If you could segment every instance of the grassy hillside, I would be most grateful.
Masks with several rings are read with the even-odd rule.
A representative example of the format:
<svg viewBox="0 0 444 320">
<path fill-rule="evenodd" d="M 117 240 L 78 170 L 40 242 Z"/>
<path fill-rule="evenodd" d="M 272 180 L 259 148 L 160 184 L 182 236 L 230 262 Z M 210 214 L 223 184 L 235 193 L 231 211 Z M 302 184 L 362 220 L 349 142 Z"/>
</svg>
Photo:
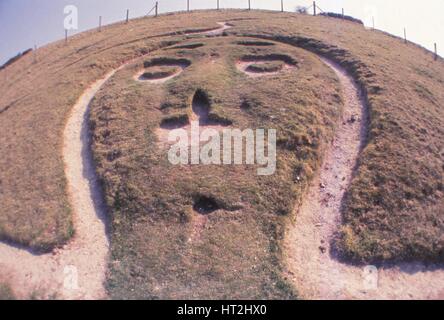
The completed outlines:
<svg viewBox="0 0 444 320">
<path fill-rule="evenodd" d="M 0 199 L 2 206 L 0 213 L 0 238 L 33 247 L 40 250 L 49 250 L 53 247 L 65 243 L 73 234 L 71 215 L 66 193 L 62 153 L 62 141 L 64 125 L 71 108 L 83 91 L 93 82 L 111 69 L 119 66 L 125 61 L 159 47 L 164 38 L 160 36 L 175 30 L 199 29 L 214 24 L 202 20 L 192 21 L 170 18 L 154 27 L 151 19 L 137 20 L 125 25 L 117 25 L 106 28 L 100 33 L 93 31 L 72 37 L 67 45 L 62 41 L 37 50 L 38 62 L 34 64 L 32 55 L 27 55 L 6 68 L 0 71 L 0 154 Z"/>
<path fill-rule="evenodd" d="M 281 275 L 279 240 L 283 237 L 282 230 L 307 184 L 320 162 L 323 142 L 331 140 L 335 123 L 341 111 L 340 87 L 332 71 L 313 55 L 293 47 L 270 42 L 268 46 L 247 46 L 238 44 L 239 40 L 233 36 L 201 41 L 202 47 L 194 49 L 181 49 L 187 42 L 176 49 L 170 47 L 159 50 L 118 72 L 100 92 L 92 105 L 91 122 L 94 129 L 94 151 L 99 175 L 103 182 L 110 214 L 113 218 L 111 273 L 109 287 L 112 296 L 120 298 L 290 298 L 295 296 Z M 168 160 L 168 145 L 157 133 L 164 123 L 170 124 L 175 119 L 187 119 L 178 123 L 183 126 L 192 118 L 192 98 L 203 94 L 210 102 L 209 124 L 241 129 L 273 128 L 277 130 L 278 142 L 278 166 L 276 174 L 269 176 L 257 176 L 257 165 L 172 165 Z M 255 58 L 291 61 L 297 66 L 290 71 L 251 79 L 236 69 L 236 61 Z M 163 85 L 135 81 L 134 75 L 145 66 L 146 74 L 155 68 L 153 61 L 188 61 L 188 67 L 176 78 Z M 209 212 L 205 212 L 206 202 L 210 202 Z"/>
<path fill-rule="evenodd" d="M 15 300 L 16 298 L 14 294 L 9 286 L 3 283 L 0 283 L 0 301 L 9 300 Z"/>
<path fill-rule="evenodd" d="M 27 55 L 0 71 L 0 200 L 2 204 L 0 212 L 0 238 L 47 250 L 66 241 L 74 233 L 66 194 L 61 149 L 63 127 L 70 109 L 85 88 L 96 79 L 128 60 L 167 45 L 172 32 L 212 27 L 219 21 L 228 21 L 235 27 L 227 30 L 227 34 L 266 38 L 298 46 L 329 57 L 348 69 L 365 91 L 370 112 L 368 139 L 344 207 L 344 226 L 338 242 L 338 247 L 344 256 L 358 260 L 412 260 L 419 259 L 444 261 L 444 199 L 443 195 L 444 151 L 444 130 L 442 124 L 444 117 L 444 64 L 442 60 L 434 61 L 431 53 L 378 31 L 367 30 L 361 25 L 326 17 L 315 17 L 287 13 L 232 11 L 205 11 L 135 20 L 126 25 L 118 24 L 103 28 L 102 32 L 92 31 L 75 36 L 66 46 L 62 41 L 37 50 L 38 62 L 34 64 L 32 56 Z M 143 257 L 134 251 L 132 262 L 122 268 L 122 279 L 127 279 L 128 273 L 135 282 L 140 272 L 136 267 Z M 135 226 L 124 225 L 115 229 L 117 235 L 127 230 L 135 230 L 131 237 L 147 237 L 143 228 L 139 229 Z M 308 140 L 316 138 L 313 132 L 306 132 Z M 271 200 L 265 208 L 276 209 Z M 130 253 L 113 251 L 113 255 L 126 255 Z M 309 84 L 311 90 L 317 86 L 313 81 Z M 187 87 L 178 87 L 186 94 Z M 176 34 L 175 41 L 182 40 Z M 288 102 L 299 103 L 297 99 Z"/>
</svg>

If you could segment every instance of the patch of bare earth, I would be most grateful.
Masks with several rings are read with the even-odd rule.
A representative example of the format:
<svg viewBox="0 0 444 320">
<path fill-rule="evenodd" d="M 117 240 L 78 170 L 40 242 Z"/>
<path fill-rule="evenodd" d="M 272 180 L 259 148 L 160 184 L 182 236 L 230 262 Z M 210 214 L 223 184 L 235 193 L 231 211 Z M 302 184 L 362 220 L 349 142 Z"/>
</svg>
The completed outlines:
<svg viewBox="0 0 444 320">
<path fill-rule="evenodd" d="M 225 22 L 216 22 L 221 26 L 219 28 L 204 32 L 200 33 L 202 34 L 212 36 L 216 36 L 221 35 L 223 34 L 225 30 L 232 28 L 232 25 L 229 24 Z"/>
<path fill-rule="evenodd" d="M 130 62 L 127 62 L 94 83 L 83 93 L 72 110 L 64 131 L 64 146 L 63 151 L 69 196 L 74 217 L 75 235 L 70 243 L 48 254 L 38 254 L 19 246 L 15 246 L 7 243 L 0 243 L 0 269 L 2 276 L 2 281 L 6 281 L 13 289 L 16 296 L 24 299 L 34 296 L 44 299 L 50 298 L 65 299 L 103 299 L 107 297 L 104 285 L 109 247 L 105 224 L 106 214 L 106 209 L 96 175 L 92 155 L 90 148 L 91 144 L 88 123 L 89 105 L 95 95 L 107 80 Z M 146 80 L 158 84 L 163 83 L 179 75 L 185 67 L 177 64 L 176 72 L 168 76 Z M 220 22 L 221 27 L 204 33 L 213 36 L 219 35 L 231 26 Z M 140 80 L 142 72 L 136 76 L 136 80 Z"/>
<path fill-rule="evenodd" d="M 211 107 L 209 102 L 206 97 L 202 97 L 198 90 L 195 94 L 192 100 L 190 120 L 188 124 L 184 125 L 177 124 L 176 127 L 173 123 L 171 127 L 159 127 L 156 132 L 161 145 L 167 146 L 178 141 L 170 140 L 170 135 L 174 130 L 181 129 L 186 131 L 188 139 L 185 141 L 179 141 L 183 143 L 183 148 L 187 149 L 192 146 L 199 146 L 211 140 L 213 136 L 219 134 L 228 125 L 214 121 L 209 121 L 209 114 Z M 201 132 L 206 130 L 207 136 L 203 136 Z"/>
<path fill-rule="evenodd" d="M 67 245 L 48 254 L 40 255 L 33 253 L 21 248 L 0 243 L 0 269 L 17 296 L 25 299 L 33 295 L 43 299 L 53 297 L 59 299 L 101 299 L 106 298 L 104 285 L 109 245 L 104 221 L 106 212 L 96 175 L 92 155 L 90 149 L 90 137 L 88 123 L 88 107 L 91 100 L 103 84 L 112 76 L 112 72 L 85 91 L 73 108 L 64 131 L 64 146 L 63 151 L 69 196 L 74 218 L 75 234 L 71 242 Z"/>
<path fill-rule="evenodd" d="M 355 266 L 340 262 L 331 250 L 330 245 L 335 233 L 341 227 L 341 202 L 352 178 L 357 159 L 365 137 L 367 118 L 367 111 L 356 85 L 349 75 L 340 67 L 324 60 L 336 73 L 342 85 L 345 104 L 342 120 L 338 125 L 334 140 L 329 148 L 317 179 L 313 182 L 296 216 L 296 221 L 288 229 L 284 243 L 285 255 L 289 278 L 293 281 L 303 298 L 310 299 L 444 299 L 444 266 L 432 265 L 425 265 L 421 263 L 405 263 L 396 265 L 368 266 Z"/>
</svg>

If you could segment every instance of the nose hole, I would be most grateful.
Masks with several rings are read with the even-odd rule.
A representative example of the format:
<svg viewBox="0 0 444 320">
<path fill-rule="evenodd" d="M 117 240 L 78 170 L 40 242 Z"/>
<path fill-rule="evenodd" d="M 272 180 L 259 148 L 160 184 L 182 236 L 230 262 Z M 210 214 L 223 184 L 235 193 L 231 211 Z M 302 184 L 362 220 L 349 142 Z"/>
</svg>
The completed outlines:
<svg viewBox="0 0 444 320">
<path fill-rule="evenodd" d="M 217 210 L 221 209 L 219 205 L 217 203 L 214 198 L 205 196 L 199 196 L 199 197 L 195 199 L 194 205 L 193 207 L 194 211 L 200 214 L 205 215 L 209 214 Z"/>
<path fill-rule="evenodd" d="M 192 102 L 192 111 L 199 121 L 200 125 L 204 125 L 208 123 L 208 119 L 210 108 L 210 103 L 208 97 L 208 96 L 203 90 L 199 89 L 195 92 Z"/>
</svg>

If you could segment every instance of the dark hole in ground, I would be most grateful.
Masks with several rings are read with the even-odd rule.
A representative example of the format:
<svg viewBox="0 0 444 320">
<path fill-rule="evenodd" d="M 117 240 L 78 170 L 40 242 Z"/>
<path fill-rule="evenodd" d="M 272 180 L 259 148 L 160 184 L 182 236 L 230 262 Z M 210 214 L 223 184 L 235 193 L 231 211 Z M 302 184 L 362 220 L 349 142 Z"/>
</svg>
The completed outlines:
<svg viewBox="0 0 444 320">
<path fill-rule="evenodd" d="M 191 61 L 190 61 L 186 59 L 179 59 L 163 57 L 158 57 L 160 58 L 155 58 L 151 60 L 147 61 L 144 62 L 144 68 L 154 67 L 159 66 L 177 66 L 181 67 L 185 69 L 191 65 Z"/>
<path fill-rule="evenodd" d="M 242 97 L 242 102 L 240 106 L 241 110 L 246 111 L 250 109 L 253 109 L 258 108 L 262 106 L 260 101 L 255 98 L 250 96 L 245 96 L 247 97 Z"/>
<path fill-rule="evenodd" d="M 205 215 L 209 214 L 220 209 L 221 209 L 214 198 L 205 196 L 201 196 L 196 199 L 193 207 L 194 211 L 200 214 Z"/>
<path fill-rule="evenodd" d="M 202 125 L 206 125 L 208 122 L 208 117 L 210 109 L 210 103 L 208 97 L 208 95 L 202 90 L 198 89 L 195 94 L 192 101 L 192 109 L 193 111 L 197 116 L 199 120 L 199 124 Z"/>
<path fill-rule="evenodd" d="M 263 41 L 252 41 L 246 40 L 248 41 L 239 41 L 235 44 L 246 46 L 273 46 L 276 44 L 272 43 Z"/>
<path fill-rule="evenodd" d="M 192 44 L 188 44 L 175 46 L 169 49 L 194 49 L 199 48 L 204 46 L 204 44 L 202 43 L 190 43 Z"/>
<path fill-rule="evenodd" d="M 243 101 L 240 107 L 242 110 L 246 110 L 251 109 L 251 104 L 247 101 Z"/>
<path fill-rule="evenodd" d="M 297 66 L 298 62 L 292 57 L 284 54 L 268 54 L 264 55 L 246 55 L 241 58 L 241 61 L 246 62 L 262 62 L 281 61 L 292 66 Z"/>
<path fill-rule="evenodd" d="M 175 105 L 171 102 L 163 102 L 160 107 L 161 110 L 170 109 L 168 108 L 173 108 L 174 106 Z"/>
<path fill-rule="evenodd" d="M 168 118 L 162 120 L 160 127 L 163 129 L 166 129 L 171 130 L 181 128 L 187 126 L 189 123 L 189 119 L 187 115 L 182 115 L 180 116 L 176 116 Z"/>
<path fill-rule="evenodd" d="M 209 114 L 207 125 L 214 125 L 226 127 L 226 126 L 230 126 L 234 123 L 231 120 L 221 117 L 216 114 Z"/>
<path fill-rule="evenodd" d="M 200 89 L 198 89 L 195 94 L 192 101 L 192 109 L 193 113 L 197 116 L 200 126 L 209 126 L 213 125 L 218 126 L 228 126 L 232 125 L 232 121 L 228 119 L 221 117 L 216 114 L 212 113 L 210 115 L 210 111 L 211 107 L 210 104 L 210 100 L 206 92 Z"/>
<path fill-rule="evenodd" d="M 171 70 L 167 71 L 163 71 L 151 72 L 146 72 L 141 75 L 139 79 L 142 80 L 157 80 L 166 78 L 172 76 L 175 72 L 175 70 Z"/>
</svg>

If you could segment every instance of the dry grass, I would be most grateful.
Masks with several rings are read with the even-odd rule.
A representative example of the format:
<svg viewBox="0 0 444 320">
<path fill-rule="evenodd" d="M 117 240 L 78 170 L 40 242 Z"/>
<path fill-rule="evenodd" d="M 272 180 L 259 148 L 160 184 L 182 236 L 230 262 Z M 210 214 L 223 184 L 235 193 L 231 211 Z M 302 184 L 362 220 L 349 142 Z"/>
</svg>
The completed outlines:
<svg viewBox="0 0 444 320">
<path fill-rule="evenodd" d="M 151 72 L 146 72 L 141 75 L 141 78 L 145 80 L 153 80 L 160 79 L 171 76 L 177 71 L 177 68 L 171 67 L 161 67 L 153 69 Z"/>
<path fill-rule="evenodd" d="M 65 190 L 62 155 L 62 131 L 70 109 L 85 88 L 108 71 L 128 60 L 183 39 L 181 35 L 164 37 L 173 31 L 211 28 L 218 21 L 230 21 L 235 27 L 226 31 L 230 34 L 248 35 L 282 41 L 328 56 L 349 70 L 366 92 L 370 113 L 370 129 L 365 147 L 344 207 L 344 229 L 338 246 L 345 256 L 358 260 L 407 260 L 422 259 L 443 261 L 444 207 L 443 193 L 444 131 L 442 126 L 444 93 L 444 64 L 442 60 L 434 61 L 432 54 L 414 45 L 380 32 L 367 30 L 362 25 L 325 17 L 315 17 L 285 13 L 233 11 L 206 11 L 163 16 L 157 19 L 140 19 L 104 28 L 101 33 L 93 31 L 74 36 L 67 46 L 60 42 L 38 49 L 38 63 L 32 64 L 32 55 L 27 55 L 0 71 L 0 187 L 0 237 L 42 249 L 49 249 L 66 241 L 74 233 Z M 144 270 L 139 269 L 142 264 L 159 273 L 166 284 L 186 266 L 180 254 L 166 256 L 164 261 L 177 259 L 180 263 L 172 263 L 169 269 L 154 263 L 145 252 L 174 252 L 163 248 L 156 240 L 160 237 L 166 239 L 164 245 L 181 251 L 183 244 L 175 234 L 184 234 L 183 223 L 167 224 L 165 217 L 156 224 L 152 234 L 145 234 L 147 215 L 114 217 L 113 257 L 122 257 L 123 262 L 114 262 L 109 289 L 117 295 L 141 296 L 141 290 L 130 295 L 138 280 L 146 275 Z M 170 116 L 181 115 L 194 88 L 175 82 L 177 86 L 167 99 L 162 92 L 150 95 L 146 101 L 162 101 Z M 289 212 L 286 200 L 292 187 L 287 176 L 282 185 L 277 187 L 276 180 L 260 182 L 265 186 L 269 183 L 277 190 L 288 190 L 284 195 L 271 192 L 257 195 L 270 211 L 251 210 L 251 212 Z M 235 100 L 233 106 L 240 102 L 247 115 L 269 122 L 270 111 L 257 113 L 257 102 L 275 94 L 257 86 L 240 88 L 249 93 L 242 100 Z M 289 148 L 302 142 L 311 145 L 316 138 L 329 136 L 310 131 L 301 123 L 302 127 L 287 127 L 281 145 Z M 140 198 L 147 202 L 156 200 L 151 190 L 132 188 L 122 190 L 124 198 L 139 200 L 122 204 L 138 211 Z M 258 226 L 276 224 L 277 217 L 259 219 L 253 213 L 241 217 L 254 229 L 243 236 L 268 235 Z M 232 71 L 221 67 L 218 71 L 221 79 L 196 82 L 204 89 L 212 86 L 224 89 L 232 87 L 232 83 L 222 80 L 233 78 Z M 175 212 L 178 207 L 191 205 L 190 190 L 182 192 L 184 203 L 163 194 L 159 205 L 165 205 L 164 212 Z M 188 256 L 190 266 L 212 246 L 215 265 L 231 262 L 218 255 L 217 245 L 205 242 L 208 247 L 198 249 Z M 317 90 L 319 77 L 306 82 L 295 82 L 321 103 L 324 99 L 319 94 L 331 90 L 331 86 Z M 234 221 L 224 226 L 212 222 L 221 233 L 243 227 L 244 221 Z M 236 120 L 227 108 L 217 108 L 217 104 L 227 95 L 214 96 L 216 114 Z M 309 107 L 304 97 L 287 95 L 286 103 Z M 118 167 L 119 179 L 130 177 L 139 167 Z M 236 238 L 216 240 L 218 245 L 227 240 L 227 250 L 236 253 Z M 296 172 L 312 173 L 317 169 L 302 162 Z M 129 86 L 121 90 L 132 90 L 133 99 L 148 93 Z M 192 276 L 180 278 L 177 283 L 185 284 L 202 273 L 196 271 Z M 167 287 L 159 287 L 160 296 L 175 296 Z M 269 243 L 269 239 L 261 238 L 251 253 Z M 245 291 L 245 296 L 257 296 L 258 282 L 253 289 Z M 238 45 L 244 47 L 272 50 L 274 46 Z M 235 292 L 236 276 L 226 280 Z M 209 193 L 211 185 L 202 184 L 198 189 Z M 233 188 L 230 182 L 226 198 L 228 204 Z M 155 279 L 148 282 L 147 288 L 155 289 Z M 138 250 L 128 251 L 134 243 L 140 243 Z M 216 287 L 216 293 L 224 292 L 225 287 Z M 188 184 L 180 182 L 181 189 L 187 190 Z M 119 279 L 128 283 L 119 289 Z M 147 291 L 146 295 L 157 296 L 156 291 Z M 179 49 L 192 52 L 200 47 Z M 221 179 L 221 190 L 227 183 L 226 179 Z M 291 130 L 295 130 L 303 135 L 294 136 Z M 264 271 L 268 280 L 273 273 Z M 151 172 L 155 177 L 166 173 Z M 246 175 L 239 167 L 239 177 Z M 148 134 L 145 141 L 156 138 Z M 302 188 L 295 194 L 296 198 L 303 192 Z M 123 234 L 124 230 L 133 230 L 131 234 Z M 188 292 L 196 292 L 191 285 Z M 232 99 L 241 99 L 234 94 Z M 320 119 L 318 114 L 312 120 Z"/>
<path fill-rule="evenodd" d="M 281 276 L 279 240 L 283 237 L 282 229 L 306 185 L 320 162 L 322 141 L 330 140 L 340 110 L 339 85 L 332 72 L 313 55 L 290 46 L 276 44 L 270 47 L 240 46 L 236 44 L 239 38 L 225 37 L 203 41 L 204 46 L 191 50 L 160 50 L 119 72 L 98 94 L 92 106 L 91 119 L 94 135 L 93 150 L 113 221 L 111 274 L 108 285 L 113 298 L 280 298 L 286 299 L 296 297 L 294 291 Z M 223 166 L 172 166 L 168 160 L 167 148 L 159 142 L 155 132 L 166 120 L 191 118 L 191 103 L 196 92 L 208 99 L 211 106 L 209 120 L 232 124 L 232 128 L 274 128 L 279 131 L 278 172 L 271 177 L 258 177 L 255 166 L 235 165 Z M 243 56 L 266 56 L 280 52 L 302 64 L 292 71 L 257 79 L 250 78 L 236 70 L 236 62 Z M 180 76 L 164 85 L 157 85 L 133 82 L 133 74 L 145 64 L 149 73 L 152 60 L 158 61 L 162 56 L 165 63 L 174 59 L 190 60 L 191 64 Z M 198 213 L 205 210 L 205 203 L 209 203 L 209 211 L 217 210 L 204 216 Z"/>
<path fill-rule="evenodd" d="M 248 65 L 247 71 L 251 72 L 264 73 L 277 72 L 283 69 L 284 65 L 286 65 L 282 62 L 277 61 L 273 62 L 269 62 L 258 64 L 253 64 L 249 66 Z"/>
<path fill-rule="evenodd" d="M 16 298 L 10 286 L 4 283 L 0 283 L 0 301 L 5 300 L 16 300 Z"/>
<path fill-rule="evenodd" d="M 344 228 L 337 240 L 337 248 L 344 257 L 360 261 L 400 260 L 404 261 L 421 260 L 444 261 L 444 223 L 443 170 L 444 152 L 442 121 L 444 114 L 442 106 L 443 98 L 444 71 L 442 60 L 434 63 L 432 55 L 412 44 L 406 45 L 399 39 L 377 32 L 370 32 L 361 27 L 352 28 L 353 24 L 348 24 L 351 28 L 347 36 L 341 37 L 342 26 L 337 28 L 338 37 L 321 36 L 321 27 L 310 26 L 303 34 L 290 34 L 278 38 L 282 41 L 300 46 L 331 58 L 347 68 L 354 76 L 365 92 L 370 112 L 370 128 L 366 145 L 360 157 L 356 175 L 344 204 Z M 319 39 L 313 40 L 313 34 L 317 34 Z M 275 35 L 264 37 L 276 39 Z M 305 17 L 311 21 L 316 19 Z M 418 61 L 418 55 L 423 57 Z"/>
<path fill-rule="evenodd" d="M 92 31 L 71 38 L 68 45 L 58 42 L 37 50 L 38 62 L 34 64 L 32 55 L 26 55 L 0 72 L 0 155 L 0 203 L 0 238 L 6 240 L 32 247 L 38 250 L 47 251 L 66 242 L 74 232 L 67 198 L 62 155 L 62 139 L 65 122 L 71 108 L 86 87 L 111 69 L 117 67 L 126 61 L 143 54 L 162 45 L 162 38 L 156 36 L 169 33 L 173 30 L 196 29 L 213 25 L 202 20 L 190 21 L 168 17 L 165 21 L 154 27 L 145 19 L 133 21 L 127 25 L 116 25 L 106 28 L 100 33 Z"/>
</svg>

